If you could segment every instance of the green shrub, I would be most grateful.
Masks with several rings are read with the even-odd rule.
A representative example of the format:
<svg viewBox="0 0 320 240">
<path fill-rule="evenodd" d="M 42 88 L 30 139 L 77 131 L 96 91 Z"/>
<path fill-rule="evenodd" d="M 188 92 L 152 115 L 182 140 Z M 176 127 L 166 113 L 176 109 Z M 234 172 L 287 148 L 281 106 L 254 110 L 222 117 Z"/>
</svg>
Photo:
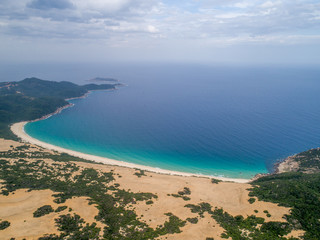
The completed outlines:
<svg viewBox="0 0 320 240">
<path fill-rule="evenodd" d="M 198 218 L 196 217 L 192 218 L 187 218 L 186 220 L 191 223 L 194 224 L 198 223 Z"/>
<path fill-rule="evenodd" d="M 54 209 L 49 205 L 45 205 L 39 208 L 33 213 L 33 217 L 35 217 L 35 218 L 43 216 L 52 212 L 54 212 Z"/>
<path fill-rule="evenodd" d="M 211 178 L 211 183 L 215 184 L 219 184 L 217 183 L 221 182 L 223 181 L 213 178 Z"/>
<path fill-rule="evenodd" d="M 141 178 L 141 176 L 146 176 L 145 171 L 143 170 L 135 169 L 139 171 L 137 172 L 135 172 L 134 175 L 139 176 L 137 177 Z"/>
<path fill-rule="evenodd" d="M 172 196 L 176 198 L 181 198 L 186 201 L 192 200 L 191 199 L 191 198 L 185 195 L 190 195 L 191 193 L 190 189 L 187 187 L 183 187 L 185 188 L 181 191 L 178 191 L 178 194 L 171 194 L 171 196 Z M 168 196 L 170 196 L 170 195 L 169 193 Z"/>
<path fill-rule="evenodd" d="M 60 206 L 54 211 L 56 212 L 60 212 L 68 208 L 66 207 L 68 206 Z"/>
<path fill-rule="evenodd" d="M 266 222 L 264 223 L 263 223 L 260 229 L 262 232 L 266 232 L 270 231 L 271 232 L 275 235 L 278 236 L 282 236 L 286 235 L 291 232 L 292 229 L 288 223 L 282 222 Z"/>
<path fill-rule="evenodd" d="M 6 221 L 1 221 L 0 224 L 0 230 L 3 230 L 9 227 L 10 226 L 10 222 Z"/>
<path fill-rule="evenodd" d="M 190 195 L 191 193 L 190 189 L 188 187 L 184 187 L 183 191 L 179 191 L 178 194 L 182 196 L 185 195 Z"/>
<path fill-rule="evenodd" d="M 166 221 L 163 225 L 162 227 L 158 227 L 157 230 L 157 232 L 161 235 L 177 233 L 179 233 L 181 232 L 180 227 L 181 227 L 185 226 L 186 222 L 187 221 L 183 221 L 176 216 L 171 213 L 166 213 L 165 215 L 169 216 L 169 221 Z"/>
</svg>

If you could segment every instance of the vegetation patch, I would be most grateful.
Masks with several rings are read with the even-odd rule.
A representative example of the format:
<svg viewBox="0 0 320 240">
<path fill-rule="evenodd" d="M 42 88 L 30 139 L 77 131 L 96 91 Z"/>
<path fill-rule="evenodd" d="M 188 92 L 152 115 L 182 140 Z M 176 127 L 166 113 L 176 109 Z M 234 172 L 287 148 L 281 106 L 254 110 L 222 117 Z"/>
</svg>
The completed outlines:
<svg viewBox="0 0 320 240">
<path fill-rule="evenodd" d="M 196 217 L 194 218 L 187 218 L 186 220 L 191 223 L 194 224 L 198 223 L 198 218 Z"/>
<path fill-rule="evenodd" d="M 185 205 L 185 207 L 190 208 L 191 212 L 194 213 L 198 213 L 201 218 L 205 217 L 204 216 L 204 213 L 207 212 L 211 212 L 211 205 L 208 203 L 203 202 L 199 204 L 198 205 L 190 204 Z"/>
<path fill-rule="evenodd" d="M 189 201 L 191 198 L 185 195 L 190 195 L 191 193 L 190 189 L 188 187 L 184 187 L 184 189 L 183 190 L 178 192 L 178 194 L 168 194 L 168 196 L 172 196 L 176 198 L 181 198 L 186 201 Z"/>
<path fill-rule="evenodd" d="M 14 149 L 2 152 L 0 152 L 0 157 L 2 158 L 6 158 L 11 159 L 9 158 L 17 159 L 21 159 L 20 161 L 26 161 L 22 158 L 42 159 L 50 159 L 57 162 L 73 162 L 71 161 L 78 162 L 84 162 L 94 164 L 103 164 L 101 163 L 95 162 L 88 160 L 72 156 L 66 153 L 61 153 L 51 154 L 47 152 L 39 151 L 34 151 L 28 152 L 17 149 L 18 147 L 14 148 Z M 74 168 L 79 168 L 78 166 L 74 166 Z"/>
<path fill-rule="evenodd" d="M 35 218 L 43 216 L 48 214 L 55 211 L 54 210 L 50 205 L 45 205 L 39 208 L 33 213 L 33 217 L 35 217 Z"/>
<path fill-rule="evenodd" d="M 59 206 L 55 211 L 55 212 L 59 212 L 63 211 L 69 207 L 66 206 Z"/>
<path fill-rule="evenodd" d="M 152 200 L 149 200 L 145 202 L 147 203 L 145 204 L 150 205 L 154 203 Z"/>
<path fill-rule="evenodd" d="M 58 216 L 60 217 L 56 219 L 55 218 L 56 226 L 57 226 L 59 231 L 61 231 L 60 235 L 53 234 L 47 235 L 44 236 L 39 238 L 39 240 L 50 240 L 71 239 L 86 239 L 91 240 L 100 239 L 99 235 L 101 230 L 100 228 L 96 227 L 96 223 L 89 224 L 84 221 L 79 215 L 75 214 L 73 216 L 69 214 L 65 215 Z"/>
<path fill-rule="evenodd" d="M 144 170 L 136 169 L 138 171 L 133 174 L 137 176 L 140 178 L 142 176 L 148 176 L 146 175 Z"/>
<path fill-rule="evenodd" d="M 176 216 L 171 213 L 166 213 L 165 215 L 169 216 L 169 221 L 166 221 L 162 227 L 157 228 L 159 235 L 171 234 L 175 233 L 179 233 L 181 232 L 180 227 L 184 227 L 186 223 L 186 221 L 183 221 Z"/>
<path fill-rule="evenodd" d="M 215 184 L 219 184 L 217 183 L 221 182 L 223 181 L 213 178 L 211 178 L 211 183 Z"/>
<path fill-rule="evenodd" d="M 288 222 L 296 229 L 305 230 L 304 239 L 320 239 L 320 194 L 320 174 L 307 174 L 299 172 L 294 172 L 292 173 L 283 173 L 262 177 L 252 182 L 253 187 L 250 189 L 250 196 L 256 196 L 260 200 L 276 203 L 282 206 L 289 207 L 291 208 L 290 215 L 285 216 Z"/>
<path fill-rule="evenodd" d="M 225 232 L 220 236 L 223 238 L 239 239 L 240 240 L 250 239 L 277 240 L 288 239 L 284 236 L 290 233 L 293 228 L 289 223 L 277 222 L 266 223 L 264 218 L 257 217 L 254 215 L 249 216 L 245 218 L 240 215 L 234 217 L 226 212 L 221 208 L 215 208 L 213 211 L 210 204 L 206 203 L 201 203 L 197 205 L 192 204 L 188 204 L 184 207 L 190 208 L 191 212 L 198 213 L 201 218 L 206 211 L 214 219 L 216 220 L 219 225 L 225 229 Z"/>
<path fill-rule="evenodd" d="M 267 217 L 271 217 L 271 214 L 266 210 L 262 211 L 265 213 Z"/>
<path fill-rule="evenodd" d="M 9 227 L 10 226 L 10 222 L 6 221 L 1 221 L 0 224 L 0 230 L 3 230 Z"/>
</svg>

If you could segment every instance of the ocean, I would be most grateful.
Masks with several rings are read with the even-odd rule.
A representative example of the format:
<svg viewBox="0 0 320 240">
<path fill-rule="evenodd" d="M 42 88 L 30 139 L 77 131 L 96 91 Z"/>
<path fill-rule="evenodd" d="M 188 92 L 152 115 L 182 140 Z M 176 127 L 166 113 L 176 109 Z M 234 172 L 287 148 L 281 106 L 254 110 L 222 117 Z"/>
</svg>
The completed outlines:
<svg viewBox="0 0 320 240">
<path fill-rule="evenodd" d="M 87 98 L 71 100 L 74 106 L 64 110 L 60 113 L 45 120 L 29 123 L 25 126 L 25 130 L 29 135 L 42 141 L 66 148 L 86 153 L 164 169 L 216 176 L 239 178 L 250 178 L 259 173 L 266 173 L 272 170 L 274 163 L 288 156 L 320 145 L 320 80 L 320 70 L 316 68 L 261 66 L 252 67 L 238 66 L 175 64 L 123 64 L 79 65 L 44 67 L 37 71 L 31 72 L 30 68 L 26 68 L 24 77 L 32 76 L 52 80 L 67 80 L 83 84 L 85 79 L 97 77 L 112 77 L 127 85 L 113 91 L 95 91 L 89 94 Z"/>
</svg>

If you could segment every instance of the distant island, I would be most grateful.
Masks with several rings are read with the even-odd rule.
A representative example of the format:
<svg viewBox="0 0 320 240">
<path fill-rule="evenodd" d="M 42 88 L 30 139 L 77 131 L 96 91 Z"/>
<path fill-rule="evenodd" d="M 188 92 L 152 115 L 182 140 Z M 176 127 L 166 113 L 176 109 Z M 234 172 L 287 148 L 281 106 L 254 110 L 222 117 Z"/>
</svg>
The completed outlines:
<svg viewBox="0 0 320 240">
<path fill-rule="evenodd" d="M 105 78 L 101 77 L 97 77 L 92 79 L 90 79 L 86 81 L 93 82 L 119 82 L 119 80 L 112 78 Z"/>
<path fill-rule="evenodd" d="M 17 122 L 35 120 L 69 105 L 67 99 L 83 97 L 91 90 L 106 90 L 115 89 L 120 84 L 87 84 L 82 86 L 69 82 L 56 82 L 43 80 L 36 78 L 27 78 L 20 82 L 0 82 L 0 235 L 5 239 L 36 239 L 45 240 L 53 239 L 146 239 L 201 239 L 205 240 L 230 239 L 252 239 L 275 240 L 320 239 L 320 148 L 312 149 L 289 157 L 276 165 L 276 172 L 255 178 L 249 183 L 224 182 L 216 178 L 193 176 L 173 176 L 136 169 L 102 164 L 19 141 L 10 130 L 10 125 Z"/>
</svg>

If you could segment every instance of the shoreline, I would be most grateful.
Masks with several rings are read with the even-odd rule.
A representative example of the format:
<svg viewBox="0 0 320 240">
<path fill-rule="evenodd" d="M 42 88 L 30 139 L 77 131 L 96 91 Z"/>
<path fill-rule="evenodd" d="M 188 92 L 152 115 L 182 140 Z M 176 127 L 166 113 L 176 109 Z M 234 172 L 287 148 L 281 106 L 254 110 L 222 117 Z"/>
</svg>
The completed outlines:
<svg viewBox="0 0 320 240">
<path fill-rule="evenodd" d="M 62 153 L 66 153 L 73 156 L 85 159 L 90 161 L 116 166 L 143 170 L 155 173 L 161 174 L 181 176 L 190 177 L 197 177 L 208 178 L 212 179 L 212 178 L 220 180 L 225 181 L 240 183 L 248 183 L 253 179 L 232 178 L 211 176 L 209 175 L 196 174 L 184 172 L 169 170 L 137 164 L 116 160 L 104 157 L 97 156 L 89 154 L 79 152 L 61 147 L 57 146 L 41 141 L 30 136 L 24 131 L 24 127 L 29 121 L 23 121 L 25 122 L 14 123 L 10 128 L 13 133 L 18 137 L 22 139 L 22 141 L 30 143 L 47 149 L 56 151 Z M 52 114 L 46 116 L 47 118 L 55 114 L 60 112 L 68 106 L 66 106 L 58 111 L 56 111 Z M 32 121 L 32 122 L 37 121 L 44 119 L 45 118 L 43 118 Z"/>
<path fill-rule="evenodd" d="M 209 175 L 197 174 L 192 173 L 169 170 L 137 164 L 132 163 L 98 156 L 79 152 L 61 147 L 41 141 L 37 139 L 32 137 L 25 132 L 24 127 L 28 122 L 34 122 L 46 119 L 56 114 L 60 114 L 62 110 L 74 106 L 73 102 L 66 105 L 59 108 L 55 111 L 40 118 L 30 121 L 26 121 L 15 123 L 10 126 L 10 130 L 18 137 L 22 139 L 23 142 L 27 142 L 36 145 L 40 146 L 47 149 L 56 151 L 62 153 L 66 153 L 70 155 L 91 161 L 105 164 L 114 166 L 130 168 L 143 170 L 155 173 L 161 174 L 181 176 L 190 177 L 197 177 L 212 178 L 227 182 L 248 183 L 257 178 L 260 174 L 256 174 L 253 178 L 249 179 L 239 178 L 234 178 L 214 176 Z M 85 98 L 94 90 L 88 92 L 81 96 L 72 98 L 65 99 L 66 101 Z M 118 90 L 115 86 L 113 89 L 101 90 L 106 91 Z"/>
<path fill-rule="evenodd" d="M 47 119 L 54 115 L 59 113 L 63 110 L 70 107 L 74 106 L 74 104 L 70 103 L 66 105 L 58 108 L 57 110 L 52 113 L 45 115 L 40 118 L 30 121 L 27 122 L 34 122 Z"/>
<path fill-rule="evenodd" d="M 29 122 L 34 122 L 47 119 L 48 118 L 56 114 L 58 114 L 63 110 L 67 108 L 75 106 L 74 105 L 74 104 L 69 102 L 67 105 L 60 107 L 53 112 L 49 114 L 43 116 L 34 120 L 28 121 Z M 86 98 L 92 91 L 110 91 L 117 90 L 117 88 L 115 87 L 111 89 L 99 90 L 90 90 L 86 93 L 82 95 L 83 96 L 68 98 L 64 100 L 67 101 L 67 102 L 71 100 Z"/>
</svg>

